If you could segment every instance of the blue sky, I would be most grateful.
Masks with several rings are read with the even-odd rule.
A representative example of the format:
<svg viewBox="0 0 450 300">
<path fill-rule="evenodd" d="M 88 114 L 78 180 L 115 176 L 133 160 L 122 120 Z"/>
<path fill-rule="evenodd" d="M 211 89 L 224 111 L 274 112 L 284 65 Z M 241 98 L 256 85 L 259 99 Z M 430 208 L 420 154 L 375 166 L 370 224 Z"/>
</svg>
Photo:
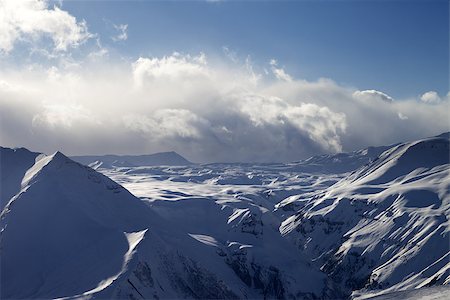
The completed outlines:
<svg viewBox="0 0 450 300">
<path fill-rule="evenodd" d="M 104 45 L 110 45 L 125 56 L 136 57 L 144 55 L 163 55 L 176 51 L 186 53 L 206 52 L 210 55 L 220 54 L 224 46 L 243 57 L 250 55 L 253 61 L 261 64 L 275 57 L 286 71 L 298 78 L 313 80 L 322 77 L 331 78 L 341 84 L 360 88 L 381 90 L 397 98 L 413 97 L 432 89 L 443 95 L 447 94 L 449 81 L 449 26 L 448 1 L 431 1 L 229 1 L 218 2 L 184 1 L 63 1 L 63 8 L 78 18 L 86 20 L 90 31 L 99 34 Z M 114 33 L 112 24 L 128 24 L 128 39 L 122 43 L 115 43 L 107 37 Z"/>
</svg>

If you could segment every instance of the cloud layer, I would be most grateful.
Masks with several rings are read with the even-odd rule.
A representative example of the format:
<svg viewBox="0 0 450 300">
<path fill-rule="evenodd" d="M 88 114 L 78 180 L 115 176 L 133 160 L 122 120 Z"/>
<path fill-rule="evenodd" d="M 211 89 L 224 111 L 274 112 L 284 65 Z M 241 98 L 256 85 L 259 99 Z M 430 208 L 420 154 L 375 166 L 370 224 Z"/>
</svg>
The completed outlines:
<svg viewBox="0 0 450 300">
<path fill-rule="evenodd" d="M 264 66 L 253 66 L 248 59 L 242 62 L 225 57 L 211 62 L 205 54 L 191 55 L 175 53 L 163 57 L 142 57 L 125 64 L 108 61 L 69 66 L 39 67 L 0 71 L 0 128 L 1 144 L 5 146 L 24 146 L 34 150 L 49 152 L 61 150 L 68 154 L 138 154 L 174 150 L 197 162 L 232 161 L 292 161 L 318 154 L 352 150 L 368 146 L 385 144 L 437 134 L 449 130 L 449 100 L 444 97 L 437 103 L 430 104 L 418 99 L 395 100 L 380 91 L 363 91 L 341 86 L 329 79 L 310 82 L 293 78 L 273 61 Z M 264 69 L 273 71 L 266 74 Z"/>
</svg>

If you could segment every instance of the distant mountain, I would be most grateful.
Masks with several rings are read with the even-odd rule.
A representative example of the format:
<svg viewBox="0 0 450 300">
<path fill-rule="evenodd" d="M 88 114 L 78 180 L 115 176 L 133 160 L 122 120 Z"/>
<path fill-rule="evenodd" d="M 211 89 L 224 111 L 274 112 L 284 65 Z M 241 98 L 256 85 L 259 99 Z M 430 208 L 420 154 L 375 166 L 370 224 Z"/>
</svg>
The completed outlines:
<svg viewBox="0 0 450 300">
<path fill-rule="evenodd" d="M 173 151 L 170 152 L 164 152 L 146 155 L 110 155 L 88 156 L 72 156 L 71 159 L 85 165 L 95 168 L 127 167 L 140 166 L 158 166 L 162 165 L 173 166 L 184 166 L 194 164 L 177 153 Z"/>
<path fill-rule="evenodd" d="M 296 162 L 286 164 L 286 168 L 300 172 L 311 173 L 346 173 L 357 169 L 360 167 L 368 164 L 374 160 L 382 153 L 394 145 L 389 146 L 368 147 L 364 149 L 346 153 L 328 154 L 324 154 L 311 157 L 307 159 Z"/>
</svg>

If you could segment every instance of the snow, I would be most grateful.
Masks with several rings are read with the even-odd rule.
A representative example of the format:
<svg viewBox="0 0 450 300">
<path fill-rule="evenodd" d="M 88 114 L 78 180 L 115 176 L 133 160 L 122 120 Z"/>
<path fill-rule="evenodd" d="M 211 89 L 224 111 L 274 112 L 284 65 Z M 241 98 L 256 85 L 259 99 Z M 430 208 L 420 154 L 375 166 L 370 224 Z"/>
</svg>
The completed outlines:
<svg viewBox="0 0 450 300">
<path fill-rule="evenodd" d="M 278 233 L 277 224 L 268 223 L 263 239 L 254 228 L 267 219 L 263 214 L 270 212 L 252 203 L 251 199 L 233 200 L 231 206 L 222 196 L 219 200 L 212 197 L 213 192 L 224 191 L 223 187 L 211 189 L 210 197 L 199 196 L 190 197 L 185 193 L 164 189 L 162 193 L 174 197 L 161 201 L 160 207 L 155 207 L 156 200 L 140 200 L 106 177 L 69 159 L 60 153 L 40 158 L 26 173 L 21 190 L 7 205 L 1 215 L 2 239 L 2 298 L 40 298 L 93 297 L 108 298 L 131 293 L 136 295 L 148 293 L 159 297 L 170 298 L 202 296 L 212 297 L 205 287 L 228 298 L 263 295 L 321 294 L 325 277 L 319 270 L 310 270 L 307 263 L 288 242 L 283 240 Z M 228 220 L 235 210 L 248 204 L 253 206 L 229 227 Z M 136 276 L 150 271 L 158 277 Z M 270 253 L 280 253 L 281 258 Z M 287 287 L 279 286 L 282 281 Z M 190 183 L 177 182 L 181 185 Z"/>
<path fill-rule="evenodd" d="M 385 147 L 373 147 L 354 152 L 320 156 L 288 164 L 226 164 L 144 165 L 135 165 L 129 158 L 110 161 L 97 157 L 88 159 L 96 170 L 77 163 L 58 152 L 48 157 L 22 149 L 1 148 L 2 186 L 9 185 L 5 193 L 2 189 L 1 238 L 1 298 L 217 298 L 347 298 L 364 299 L 376 296 L 405 298 L 410 297 L 443 297 L 449 291 L 443 284 L 450 283 L 449 243 L 450 187 L 449 134 Z"/>
<path fill-rule="evenodd" d="M 323 270 L 330 274 L 341 285 L 340 289 L 359 293 L 370 290 L 383 290 L 387 292 L 421 287 L 431 284 L 442 284 L 448 281 L 450 270 L 448 262 L 449 248 L 449 225 L 447 217 L 450 212 L 449 189 L 450 185 L 449 166 L 449 139 L 441 136 L 398 145 L 382 153 L 379 158 L 369 165 L 360 169 L 324 191 L 309 199 L 295 215 L 282 223 L 281 230 L 284 235 L 291 239 L 313 257 L 318 257 Z"/>
<path fill-rule="evenodd" d="M 159 218 L 144 204 L 124 189 L 106 177 L 72 161 L 60 153 L 39 159 L 26 173 L 23 188 L 7 205 L 1 215 L 1 246 L 2 268 L 1 285 L 2 298 L 55 298 L 76 295 L 98 287 L 99 283 L 120 273 L 124 261 L 129 247 L 125 232 L 134 232 L 146 229 L 150 220 L 155 221 Z"/>
<path fill-rule="evenodd" d="M 133 255 L 138 244 L 143 240 L 144 236 L 147 231 L 147 229 L 138 232 L 128 233 L 124 233 L 127 240 L 128 246 L 128 251 L 124 254 L 124 259 L 121 270 L 116 274 L 100 282 L 97 287 L 80 295 L 74 295 L 67 298 L 87 297 L 93 295 L 102 291 L 106 289 L 126 271 L 126 267 L 127 265 L 133 257 Z"/>
<path fill-rule="evenodd" d="M 418 299 L 425 300 L 444 300 L 449 299 L 450 291 L 450 286 L 446 285 L 447 286 L 430 287 L 411 290 L 399 291 L 385 294 L 377 296 L 367 295 L 361 295 L 363 296 L 355 299 L 360 299 L 360 300 L 364 299 L 379 300 L 393 300 L 397 299 L 410 300 L 414 300 Z"/>
<path fill-rule="evenodd" d="M 24 148 L 12 149 L 0 147 L 0 211 L 14 195 L 20 191 L 21 187 L 21 182 L 26 171 L 35 163 L 35 159 L 39 156 L 39 153 L 31 152 Z"/>
</svg>

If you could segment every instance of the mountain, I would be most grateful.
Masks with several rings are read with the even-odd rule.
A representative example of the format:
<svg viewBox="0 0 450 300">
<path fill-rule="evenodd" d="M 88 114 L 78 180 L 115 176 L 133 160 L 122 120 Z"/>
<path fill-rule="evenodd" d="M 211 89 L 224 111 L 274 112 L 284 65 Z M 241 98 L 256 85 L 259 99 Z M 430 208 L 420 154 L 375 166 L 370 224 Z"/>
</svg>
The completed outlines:
<svg viewBox="0 0 450 300">
<path fill-rule="evenodd" d="M 135 232 L 148 228 L 149 220 L 156 220 L 157 216 L 151 212 L 147 206 L 113 181 L 89 168 L 79 165 L 58 152 L 50 156 L 43 156 L 30 168 L 26 172 L 22 180 L 22 188 L 7 204 L 1 214 L 1 287 L 1 298 L 51 298 L 71 296 L 98 288 L 100 283 L 105 284 L 121 273 L 127 259 L 132 256 L 134 247 L 139 237 Z"/>
<path fill-rule="evenodd" d="M 74 161 L 58 152 L 48 156 L 22 149 L 1 149 L 1 184 L 9 188 L 1 192 L 5 204 L 0 216 L 0 299 L 62 298 L 133 299 L 227 298 L 357 299 L 409 297 L 441 297 L 450 291 L 449 237 L 450 193 L 450 134 L 384 147 L 370 148 L 344 155 L 315 157 L 308 160 L 290 164 L 216 164 L 204 165 L 133 167 L 112 166 L 95 170 Z"/>
<path fill-rule="evenodd" d="M 111 155 L 89 156 L 72 156 L 71 159 L 85 165 L 90 166 L 96 168 L 100 167 L 105 168 L 118 167 L 147 166 L 158 166 L 162 165 L 171 166 L 180 166 L 191 165 L 192 163 L 177 153 L 172 151 L 170 152 L 164 152 L 147 155 Z"/>
<path fill-rule="evenodd" d="M 356 166 L 356 171 L 344 173 L 325 162 L 333 156 L 322 156 L 324 169 L 303 172 L 305 163 L 255 165 L 251 164 L 217 164 L 194 166 L 176 169 L 164 168 L 113 170 L 104 172 L 122 183 L 134 193 L 146 198 L 151 197 L 153 207 L 167 217 L 179 219 L 187 227 L 192 222 L 201 223 L 194 229 L 206 231 L 208 236 L 215 236 L 211 232 L 221 224 L 218 220 L 219 213 L 199 204 L 206 199 L 198 196 L 202 193 L 222 204 L 234 207 L 236 217 L 230 216 L 228 224 L 232 225 L 238 216 L 249 216 L 241 230 L 260 236 L 266 237 L 268 218 L 273 225 L 278 225 L 280 234 L 297 247 L 297 252 L 308 259 L 312 270 L 320 270 L 327 275 L 325 298 L 364 298 L 401 291 L 421 290 L 429 286 L 448 284 L 450 279 L 448 260 L 450 251 L 448 241 L 449 189 L 449 134 L 443 134 L 435 137 L 379 148 L 369 156 L 370 151 L 362 150 L 346 156 L 350 162 L 352 156 L 357 160 L 350 166 Z M 260 206 L 264 211 L 263 218 L 253 210 L 247 211 L 252 206 Z M 201 222 L 199 216 L 214 216 Z M 319 161 L 319 156 L 308 161 Z"/>
<path fill-rule="evenodd" d="M 293 297 L 308 298 L 321 297 L 326 290 L 324 274 L 318 270 L 311 270 L 305 258 L 297 253 L 291 244 L 279 235 L 277 227 L 260 207 L 238 209 L 206 199 L 199 201 L 195 199 L 182 201 L 168 215 L 153 209 L 150 203 L 137 198 L 111 179 L 56 152 L 52 156 L 39 155 L 35 162 L 25 173 L 21 181 L 21 188 L 5 207 L 0 216 L 1 235 L 0 244 L 1 263 L 0 293 L 1 299 L 11 299 L 92 297 L 101 299 L 122 298 L 227 298 Z M 217 227 L 205 228 L 203 221 L 206 217 L 216 222 Z"/>
<path fill-rule="evenodd" d="M 364 149 L 346 153 L 328 154 L 319 155 L 308 158 L 308 159 L 286 164 L 286 167 L 298 172 L 313 173 L 323 173 L 327 174 L 334 173 L 344 173 L 352 171 L 370 163 L 378 157 L 383 152 L 392 147 L 392 146 L 387 146 L 369 147 Z"/>
<path fill-rule="evenodd" d="M 407 300 L 428 299 L 437 300 L 444 300 L 448 299 L 449 291 L 449 286 L 436 286 L 434 287 L 429 287 L 411 290 L 400 291 L 394 292 L 372 297 L 369 296 L 368 298 L 365 297 L 361 299 L 380 300 L 394 300 L 398 299 Z"/>
<path fill-rule="evenodd" d="M 303 252 L 309 254 L 333 280 L 344 294 L 356 296 L 370 292 L 373 295 L 450 283 L 449 246 L 450 185 L 449 138 L 446 134 L 439 136 L 397 145 L 387 150 L 371 163 L 359 169 L 335 184 L 324 190 L 308 196 L 282 202 L 277 206 L 277 210 L 286 211 L 295 210 L 296 212 L 286 218 L 279 231 L 287 238 L 292 240 Z"/>
</svg>

